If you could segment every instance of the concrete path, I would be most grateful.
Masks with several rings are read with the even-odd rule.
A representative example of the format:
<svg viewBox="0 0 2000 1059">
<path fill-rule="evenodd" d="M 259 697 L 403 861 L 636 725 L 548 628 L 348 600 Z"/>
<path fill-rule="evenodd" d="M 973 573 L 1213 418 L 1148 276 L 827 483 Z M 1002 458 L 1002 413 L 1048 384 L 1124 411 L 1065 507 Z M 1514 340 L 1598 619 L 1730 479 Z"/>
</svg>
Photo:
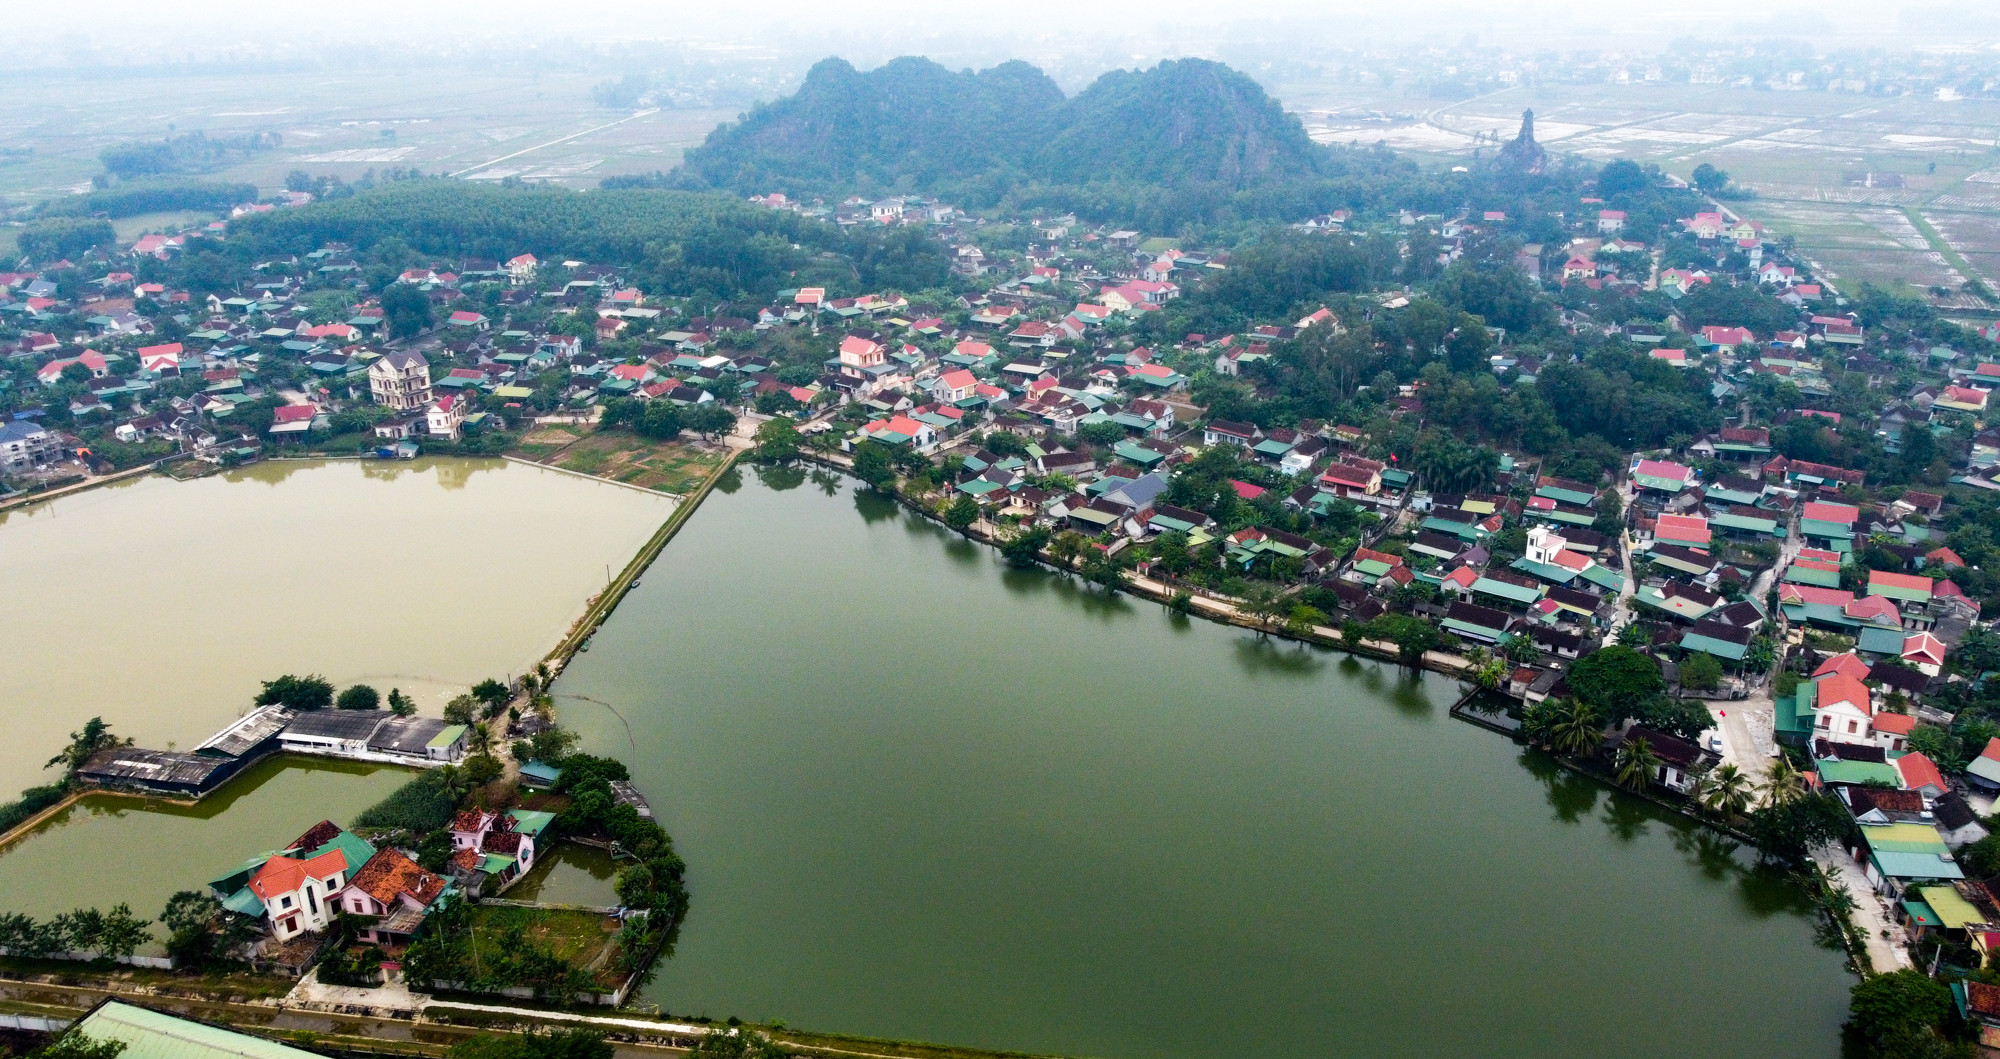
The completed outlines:
<svg viewBox="0 0 2000 1059">
<path fill-rule="evenodd" d="M 1883 973 L 1912 967 L 1912 962 L 1907 952 L 1897 939 L 1901 936 L 1887 901 L 1875 891 L 1857 864 L 1842 850 L 1832 848 L 1821 851 L 1815 858 L 1832 876 L 1836 884 L 1844 887 L 1854 899 L 1853 923 L 1866 937 L 1866 951 L 1874 972 Z"/>
</svg>

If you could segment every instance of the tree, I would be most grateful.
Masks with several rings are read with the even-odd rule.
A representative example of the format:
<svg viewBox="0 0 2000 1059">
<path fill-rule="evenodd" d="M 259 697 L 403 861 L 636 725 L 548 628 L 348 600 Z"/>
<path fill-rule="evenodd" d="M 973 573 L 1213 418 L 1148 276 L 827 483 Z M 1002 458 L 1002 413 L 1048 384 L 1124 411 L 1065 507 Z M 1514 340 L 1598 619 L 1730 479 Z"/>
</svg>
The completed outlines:
<svg viewBox="0 0 2000 1059">
<path fill-rule="evenodd" d="M 432 326 L 435 320 L 429 296 L 412 284 L 393 281 L 380 294 L 380 303 L 391 332 L 396 338 L 409 338 Z"/>
<path fill-rule="evenodd" d="M 1645 172 L 1637 162 L 1627 159 L 1619 159 L 1607 164 L 1599 173 L 1597 179 L 1599 196 L 1607 199 L 1624 194 L 1644 191 L 1651 183 Z"/>
<path fill-rule="evenodd" d="M 1792 866 L 1804 865 L 1813 850 L 1843 840 L 1852 826 L 1852 819 L 1839 797 L 1823 792 L 1806 792 L 1782 804 L 1768 804 L 1749 813 L 1743 825 L 1762 855 L 1768 859 Z"/>
<path fill-rule="evenodd" d="M 684 427 L 683 411 L 669 400 L 651 400 L 633 416 L 631 425 L 635 432 L 648 439 L 661 441 L 670 440 L 678 436 Z"/>
<path fill-rule="evenodd" d="M 1701 163 L 1693 170 L 1691 182 L 1697 190 L 1712 196 L 1719 194 L 1727 188 L 1729 181 L 1729 174 L 1708 163 Z"/>
<path fill-rule="evenodd" d="M 199 967 L 215 957 L 220 947 L 219 939 L 214 929 L 222 912 L 219 901 L 209 892 L 201 890 L 182 890 L 170 896 L 160 916 L 160 923 L 170 932 L 165 946 L 170 955 L 185 965 Z"/>
<path fill-rule="evenodd" d="M 416 712 L 415 702 L 396 688 L 392 688 L 387 701 L 388 709 L 398 717 L 405 717 L 414 716 Z"/>
<path fill-rule="evenodd" d="M 139 919 L 126 903 L 118 903 L 98 921 L 94 950 L 114 958 L 131 956 L 139 946 L 151 940 L 151 921 Z"/>
<path fill-rule="evenodd" d="M 470 725 L 477 720 L 480 707 L 479 701 L 469 694 L 462 694 L 450 700 L 444 708 L 443 716 L 448 723 L 459 725 Z"/>
<path fill-rule="evenodd" d="M 448 764 L 439 767 L 432 773 L 437 788 L 449 798 L 455 806 L 476 786 L 463 767 Z"/>
<path fill-rule="evenodd" d="M 852 451 L 852 468 L 856 476 L 878 490 L 887 491 L 893 486 L 896 477 L 890 451 L 881 443 L 870 439 L 854 444 Z"/>
<path fill-rule="evenodd" d="M 1616 637 L 1616 643 L 1621 646 L 1636 648 L 1645 647 L 1650 641 L 1651 637 L 1646 627 L 1635 621 L 1627 624 L 1620 629 Z"/>
<path fill-rule="evenodd" d="M 1615 762 L 1616 778 L 1619 785 L 1633 792 L 1644 792 L 1657 774 L 1663 762 L 1644 737 L 1627 740 L 1619 749 Z"/>
<path fill-rule="evenodd" d="M 945 510 L 943 520 L 949 528 L 964 534 L 978 518 L 980 513 L 978 503 L 969 495 L 961 493 Z"/>
<path fill-rule="evenodd" d="M 1617 723 L 1635 715 L 1644 704 L 1665 692 L 1664 680 L 1654 660 L 1623 644 L 1604 647 L 1582 658 L 1572 665 L 1567 679 L 1572 691 L 1578 698 L 1599 710 L 1609 723 Z"/>
<path fill-rule="evenodd" d="M 730 1029 L 714 1029 L 705 1034 L 688 1053 L 688 1059 L 789 1059 L 789 1053 L 767 1037 L 744 1027 Z"/>
<path fill-rule="evenodd" d="M 1326 614 L 1318 609 L 1307 604 L 1299 603 L 1290 607 L 1285 616 L 1284 629 L 1289 635 L 1302 638 L 1310 635 L 1315 627 L 1323 625 L 1327 619 Z"/>
<path fill-rule="evenodd" d="M 759 426 L 756 434 L 758 459 L 770 462 L 788 462 L 797 458 L 799 454 L 801 437 L 796 425 L 791 419 L 780 416 L 769 420 Z"/>
<path fill-rule="evenodd" d="M 1698 780 L 1695 787 L 1696 799 L 1702 808 L 1725 819 L 1732 819 L 1742 815 L 1749 805 L 1751 794 L 1750 781 L 1735 764 L 1725 763 L 1709 771 Z"/>
<path fill-rule="evenodd" d="M 1781 808 L 1792 804 L 1807 796 L 1808 790 L 1804 775 L 1793 763 L 1789 757 L 1782 754 L 1772 761 L 1765 771 L 1766 787 L 1765 794 L 1767 806 Z"/>
<path fill-rule="evenodd" d="M 1604 723 L 1595 708 L 1581 699 L 1562 700 L 1562 705 L 1553 712 L 1547 728 L 1549 747 L 1558 753 L 1573 757 L 1579 757 L 1595 752 L 1602 742 Z"/>
<path fill-rule="evenodd" d="M 71 733 L 69 745 L 45 764 L 44 768 L 51 768 L 61 765 L 71 774 L 79 769 L 93 756 L 102 750 L 130 744 L 130 740 L 121 740 L 111 734 L 110 725 L 100 717 L 91 717 L 79 731 Z"/>
<path fill-rule="evenodd" d="M 1124 439 L 1127 435 L 1125 427 L 1115 422 L 1101 421 L 1080 426 L 1077 430 L 1077 437 L 1084 442 L 1101 447 L 1111 446 Z"/>
<path fill-rule="evenodd" d="M 474 685 L 470 690 L 471 695 L 483 705 L 485 718 L 491 719 L 503 711 L 512 697 L 512 691 L 509 686 L 495 679 L 488 678 Z"/>
<path fill-rule="evenodd" d="M 1050 559 L 1066 573 L 1073 572 L 1077 558 L 1086 545 L 1086 540 L 1081 534 L 1073 530 L 1066 530 L 1055 535 L 1049 546 Z"/>
<path fill-rule="evenodd" d="M 1040 551 L 1050 543 L 1051 533 L 1046 527 L 1032 526 L 1022 530 L 1001 544 L 1002 555 L 1011 566 L 1024 569 L 1033 567 L 1038 564 Z"/>
<path fill-rule="evenodd" d="M 261 706 L 277 704 L 293 710 L 311 710 L 331 708 L 334 698 L 334 687 L 328 680 L 316 674 L 303 677 L 287 674 L 262 683 L 262 689 L 254 700 L 255 705 Z"/>
<path fill-rule="evenodd" d="M 1893 1057 L 1941 1054 L 1934 1044 L 1940 1027 L 1953 1013 L 1954 1003 L 1949 986 L 1917 969 L 1907 968 L 1866 978 L 1851 989 L 1849 1030 L 1878 1056 Z"/>
<path fill-rule="evenodd" d="M 482 757 L 489 757 L 496 742 L 496 736 L 488 722 L 480 721 L 472 725 L 468 737 L 468 745 Z"/>
<path fill-rule="evenodd" d="M 1680 685 L 1701 691 L 1713 691 L 1722 684 L 1722 664 L 1709 651 L 1691 651 L 1680 663 Z"/>
<path fill-rule="evenodd" d="M 55 1039 L 30 1054 L 30 1059 L 115 1059 L 127 1049 L 126 1041 L 106 1038 L 95 1038 L 73 1030 Z"/>
<path fill-rule="evenodd" d="M 454 1044 L 448 1054 L 450 1059 L 612 1059 L 614 1050 L 602 1033 L 583 1029 L 548 1029 L 519 1034 L 479 1034 Z"/>
<path fill-rule="evenodd" d="M 732 432 L 738 417 L 718 400 L 698 403 L 687 409 L 682 416 L 685 426 L 699 433 L 706 439 L 712 440 L 713 435 Z"/>
<path fill-rule="evenodd" d="M 346 710 L 370 710 L 377 709 L 380 703 L 380 696 L 373 687 L 363 684 L 356 684 L 342 691 L 335 703 L 336 708 Z"/>
</svg>

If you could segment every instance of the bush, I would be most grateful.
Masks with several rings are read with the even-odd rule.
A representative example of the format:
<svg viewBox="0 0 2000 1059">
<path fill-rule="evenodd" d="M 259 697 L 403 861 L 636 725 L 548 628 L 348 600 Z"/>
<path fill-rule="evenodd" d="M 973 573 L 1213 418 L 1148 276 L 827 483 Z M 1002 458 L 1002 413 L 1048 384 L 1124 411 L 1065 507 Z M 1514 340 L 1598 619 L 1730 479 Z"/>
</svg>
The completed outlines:
<svg viewBox="0 0 2000 1059">
<path fill-rule="evenodd" d="M 342 691 L 335 704 L 338 709 L 349 710 L 376 710 L 380 704 L 380 695 L 373 687 L 363 684 L 357 684 Z"/>
<path fill-rule="evenodd" d="M 289 673 L 264 683 L 254 702 L 259 706 L 278 704 L 297 710 L 325 709 L 333 705 L 334 691 L 331 683 L 319 675 L 300 677 Z"/>
<path fill-rule="evenodd" d="M 67 792 L 67 787 L 61 783 L 24 789 L 19 800 L 0 806 L 0 834 L 11 830 L 36 814 L 61 801 Z"/>
<path fill-rule="evenodd" d="M 451 794 L 445 790 L 439 772 L 427 770 L 354 818 L 353 827 L 386 830 L 405 830 L 421 834 L 437 830 L 450 824 L 455 814 L 457 804 Z"/>
</svg>

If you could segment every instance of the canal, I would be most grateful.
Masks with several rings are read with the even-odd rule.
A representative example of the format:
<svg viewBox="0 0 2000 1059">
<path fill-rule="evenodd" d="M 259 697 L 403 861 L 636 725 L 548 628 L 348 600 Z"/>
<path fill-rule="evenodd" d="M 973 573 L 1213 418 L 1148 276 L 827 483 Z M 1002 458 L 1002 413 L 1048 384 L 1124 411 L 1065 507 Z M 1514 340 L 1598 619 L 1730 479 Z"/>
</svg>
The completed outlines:
<svg viewBox="0 0 2000 1059">
<path fill-rule="evenodd" d="M 647 996 L 673 1014 L 772 1020 L 816 1030 L 1089 1056 L 1523 1056 L 1835 1055 L 1848 982 L 1837 953 L 1819 945 L 1802 896 L 1711 835 L 1555 768 L 1497 735 L 1450 718 L 1451 682 L 1170 615 L 1151 603 L 1104 595 L 1047 572 L 1008 571 L 995 557 L 828 475 L 747 471 L 704 505 L 556 686 L 564 716 L 594 750 L 627 759 L 689 864 L 694 909 Z"/>
<path fill-rule="evenodd" d="M 503 460 L 427 459 L 415 461 L 266 462 L 190 482 L 147 476 L 0 514 L 0 696 L 9 724 L 8 749 L 0 755 L 0 799 L 44 777 L 40 767 L 89 716 L 100 715 L 143 746 L 191 748 L 249 707 L 261 681 L 285 672 L 322 674 L 337 684 L 368 682 L 384 694 L 398 686 L 434 714 L 451 695 L 484 678 L 517 674 L 553 646 L 595 593 L 671 513 L 673 501 L 636 490 Z"/>
</svg>

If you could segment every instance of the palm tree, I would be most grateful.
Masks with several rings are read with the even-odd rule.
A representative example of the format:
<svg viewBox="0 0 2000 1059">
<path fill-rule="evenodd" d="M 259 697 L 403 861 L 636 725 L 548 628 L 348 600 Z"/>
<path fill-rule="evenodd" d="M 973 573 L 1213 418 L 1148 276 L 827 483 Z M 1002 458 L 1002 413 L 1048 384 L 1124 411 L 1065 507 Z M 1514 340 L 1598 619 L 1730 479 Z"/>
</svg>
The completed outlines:
<svg viewBox="0 0 2000 1059">
<path fill-rule="evenodd" d="M 435 772 L 439 789 L 449 797 L 455 806 L 471 789 L 472 785 L 469 777 L 461 767 L 448 764 L 440 767 Z"/>
<path fill-rule="evenodd" d="M 1556 752 L 1574 757 L 1580 757 L 1597 749 L 1602 741 L 1602 723 L 1594 708 L 1580 699 L 1569 699 L 1556 714 L 1549 728 L 1550 745 Z"/>
<path fill-rule="evenodd" d="M 1807 793 L 1803 774 L 1792 763 L 1788 757 L 1781 756 L 1770 764 L 1765 773 L 1767 784 L 1765 795 L 1767 804 L 1774 807 L 1780 807 L 1792 804 L 1803 798 Z"/>
<path fill-rule="evenodd" d="M 1736 765 L 1725 763 L 1710 771 L 1697 786 L 1697 800 L 1704 809 L 1726 819 L 1737 817 L 1747 810 L 1751 795 L 1750 781 Z"/>
<path fill-rule="evenodd" d="M 1616 760 L 1616 780 L 1621 787 L 1634 792 L 1645 792 L 1663 762 L 1645 738 L 1634 738 L 1626 741 L 1619 749 Z"/>
<path fill-rule="evenodd" d="M 479 722 L 472 726 L 469 737 L 470 744 L 482 755 L 490 755 L 495 744 L 496 738 L 489 724 L 485 722 Z"/>
</svg>

